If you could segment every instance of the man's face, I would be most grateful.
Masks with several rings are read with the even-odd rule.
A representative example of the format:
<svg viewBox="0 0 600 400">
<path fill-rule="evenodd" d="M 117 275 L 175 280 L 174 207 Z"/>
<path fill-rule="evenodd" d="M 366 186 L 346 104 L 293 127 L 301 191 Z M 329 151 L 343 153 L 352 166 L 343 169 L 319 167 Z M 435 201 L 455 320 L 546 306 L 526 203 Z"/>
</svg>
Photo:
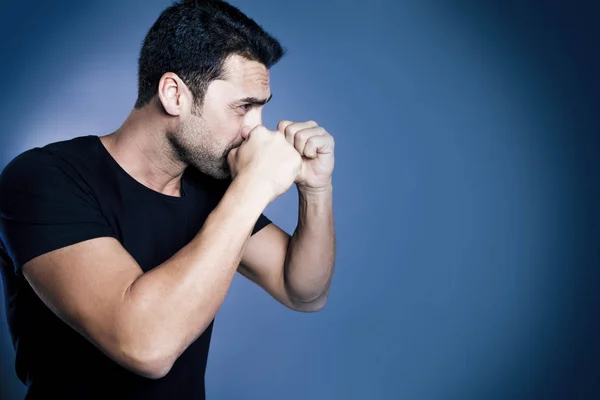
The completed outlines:
<svg viewBox="0 0 600 400">
<path fill-rule="evenodd" d="M 263 64 L 235 55 L 226 60 L 224 68 L 226 75 L 224 80 L 215 80 L 209 84 L 201 109 L 194 112 L 182 120 L 178 129 L 167 136 L 183 160 L 208 175 L 218 179 L 224 179 L 230 176 L 227 160 L 228 151 L 241 145 L 251 130 L 262 123 L 262 107 L 270 99 L 269 72 Z"/>
</svg>

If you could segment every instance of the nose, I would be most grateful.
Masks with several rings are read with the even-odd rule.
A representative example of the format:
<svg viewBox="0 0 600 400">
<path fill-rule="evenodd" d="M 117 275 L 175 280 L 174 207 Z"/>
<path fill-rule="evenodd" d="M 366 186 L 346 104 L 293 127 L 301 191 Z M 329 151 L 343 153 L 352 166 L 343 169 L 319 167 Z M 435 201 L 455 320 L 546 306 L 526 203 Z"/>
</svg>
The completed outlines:
<svg viewBox="0 0 600 400">
<path fill-rule="evenodd" d="M 257 126 L 262 124 L 262 111 L 258 108 L 252 110 L 246 114 L 241 132 L 241 135 L 244 140 L 246 140 L 250 132 Z"/>
</svg>

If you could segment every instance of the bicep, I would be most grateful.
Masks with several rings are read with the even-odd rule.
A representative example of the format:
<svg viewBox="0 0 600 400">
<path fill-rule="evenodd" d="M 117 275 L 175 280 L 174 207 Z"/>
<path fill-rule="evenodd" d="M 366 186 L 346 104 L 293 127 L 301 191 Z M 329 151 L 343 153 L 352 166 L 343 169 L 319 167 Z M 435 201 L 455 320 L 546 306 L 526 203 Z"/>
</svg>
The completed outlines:
<svg viewBox="0 0 600 400">
<path fill-rule="evenodd" d="M 285 289 L 284 275 L 284 265 L 286 261 L 287 249 L 291 238 L 289 234 L 273 223 L 270 223 L 252 236 L 249 240 L 241 260 L 239 271 L 242 275 L 262 288 L 279 302 L 288 307 L 293 308 L 293 304 Z"/>
<path fill-rule="evenodd" d="M 49 309 L 74 329 L 90 340 L 97 346 L 110 353 L 117 350 L 110 348 L 117 342 L 114 336 L 118 331 L 119 320 L 116 316 L 129 286 L 143 271 L 116 239 L 108 237 L 99 237 L 48 252 L 29 261 L 22 268 L 23 274 L 35 292 Z"/>
<path fill-rule="evenodd" d="M 16 275 L 22 275 L 42 301 L 60 318 L 115 359 L 123 359 L 119 348 L 118 335 L 125 328 L 123 298 L 129 286 L 142 272 L 138 264 L 120 244 L 114 231 L 102 212 L 96 196 L 83 177 L 69 164 L 58 158 L 40 151 L 30 151 L 15 159 L 5 168 L 0 176 L 0 232 L 6 253 L 10 258 Z"/>
</svg>

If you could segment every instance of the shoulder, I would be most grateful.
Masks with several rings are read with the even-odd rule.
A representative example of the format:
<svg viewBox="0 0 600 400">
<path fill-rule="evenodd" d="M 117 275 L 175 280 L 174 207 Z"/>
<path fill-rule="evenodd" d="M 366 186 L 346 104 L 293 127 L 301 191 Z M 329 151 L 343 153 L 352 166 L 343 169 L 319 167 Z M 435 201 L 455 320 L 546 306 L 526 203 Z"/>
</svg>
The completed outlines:
<svg viewBox="0 0 600 400">
<path fill-rule="evenodd" d="M 65 193 L 64 189 L 74 187 L 80 190 L 86 187 L 79 171 L 82 161 L 83 153 L 89 145 L 89 138 L 82 137 L 59 142 L 51 143 L 42 147 L 35 147 L 22 152 L 13 158 L 0 172 L 0 209 L 5 209 L 7 202 L 13 203 L 22 200 L 25 195 L 33 201 L 35 197 L 55 193 Z"/>
<path fill-rule="evenodd" d="M 15 157 L 5 166 L 0 174 L 0 192 L 5 193 L 12 190 L 18 190 L 21 186 L 30 185 L 35 181 L 42 176 L 42 174 L 51 170 L 53 166 L 58 164 L 56 158 L 39 148 L 34 148 L 26 151 L 19 154 Z"/>
<path fill-rule="evenodd" d="M 67 170 L 69 166 L 76 169 L 79 165 L 89 162 L 91 154 L 95 152 L 93 136 L 82 136 L 69 139 L 50 143 L 40 147 L 34 147 L 23 152 L 14 157 L 3 169 L 0 173 L 0 177 L 6 178 L 26 176 L 31 177 L 58 169 Z"/>
</svg>

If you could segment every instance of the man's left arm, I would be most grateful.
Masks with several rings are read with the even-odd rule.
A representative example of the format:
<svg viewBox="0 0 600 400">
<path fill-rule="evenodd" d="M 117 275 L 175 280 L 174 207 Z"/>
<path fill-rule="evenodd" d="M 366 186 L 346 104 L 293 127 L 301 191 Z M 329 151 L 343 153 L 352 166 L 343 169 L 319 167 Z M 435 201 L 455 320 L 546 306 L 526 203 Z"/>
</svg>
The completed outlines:
<svg viewBox="0 0 600 400">
<path fill-rule="evenodd" d="M 332 200 L 332 186 L 331 179 L 334 163 L 334 141 L 331 135 L 312 121 L 301 123 L 282 121 L 278 126 L 278 131 L 284 134 L 289 142 L 303 155 L 303 166 L 296 182 L 299 204 L 297 227 L 291 236 L 272 222 L 251 237 L 244 252 L 239 270 L 241 274 L 261 287 L 279 302 L 292 309 L 307 312 L 318 311 L 326 304 L 335 264 L 336 246 Z"/>
</svg>

